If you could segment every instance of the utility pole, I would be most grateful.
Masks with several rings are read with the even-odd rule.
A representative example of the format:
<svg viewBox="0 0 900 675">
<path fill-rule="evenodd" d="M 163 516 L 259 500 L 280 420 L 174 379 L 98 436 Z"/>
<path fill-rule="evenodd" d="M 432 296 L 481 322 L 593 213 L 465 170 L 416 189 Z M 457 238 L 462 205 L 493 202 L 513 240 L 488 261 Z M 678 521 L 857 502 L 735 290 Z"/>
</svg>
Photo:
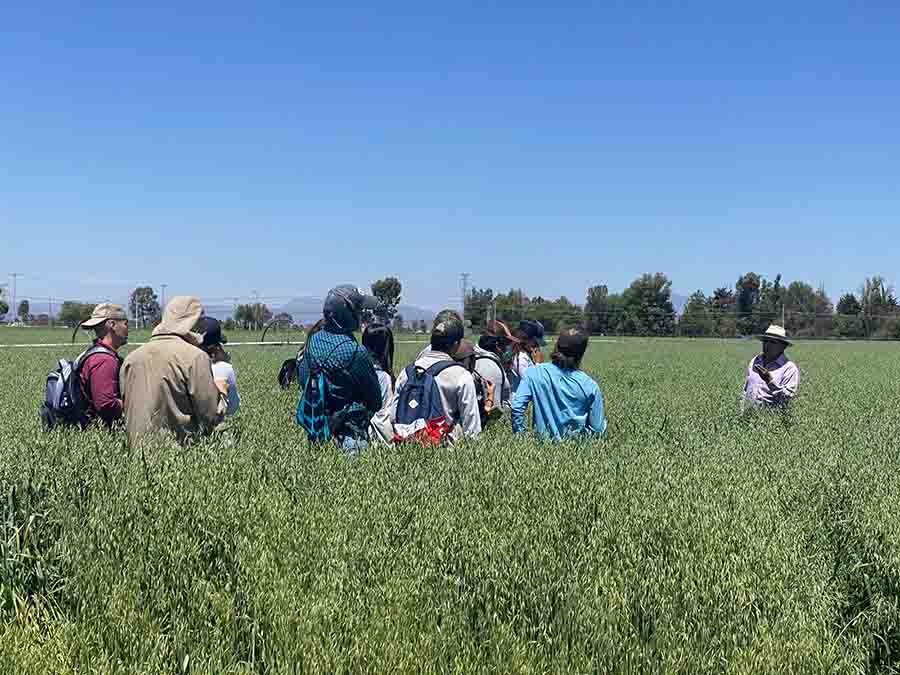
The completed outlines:
<svg viewBox="0 0 900 675">
<path fill-rule="evenodd" d="M 16 304 L 16 282 L 17 278 L 24 276 L 23 274 L 14 272 L 9 275 L 11 279 L 11 309 L 13 313 L 14 321 L 18 314 L 18 308 Z"/>
<path fill-rule="evenodd" d="M 470 277 L 470 273 L 462 273 L 460 276 L 461 300 L 462 306 L 462 310 L 461 315 L 465 322 L 465 308 L 466 300 L 468 293 L 468 286 Z"/>
<path fill-rule="evenodd" d="M 161 309 L 164 309 L 166 304 L 166 294 L 167 284 L 163 283 L 162 285 L 161 283 Z"/>
<path fill-rule="evenodd" d="M 53 308 L 53 297 L 48 298 L 49 312 L 49 324 L 52 329 L 54 327 Z"/>
</svg>

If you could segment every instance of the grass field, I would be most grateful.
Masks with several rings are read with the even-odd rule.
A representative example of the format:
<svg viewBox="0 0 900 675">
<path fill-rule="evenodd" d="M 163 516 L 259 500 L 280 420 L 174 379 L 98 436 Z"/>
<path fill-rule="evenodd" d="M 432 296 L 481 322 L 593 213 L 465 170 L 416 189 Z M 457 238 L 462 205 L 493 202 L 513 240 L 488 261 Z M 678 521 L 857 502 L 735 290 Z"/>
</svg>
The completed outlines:
<svg viewBox="0 0 900 675">
<path fill-rule="evenodd" d="M 887 673 L 900 669 L 900 407 L 900 345 L 804 343 L 791 351 L 802 370 L 801 397 L 789 415 L 737 415 L 737 400 L 753 342 L 623 340 L 591 345 L 585 366 L 605 392 L 610 426 L 605 440 L 553 446 L 511 436 L 506 420 L 475 443 L 442 450 L 375 450 L 351 462 L 332 451 L 310 450 L 291 421 L 296 395 L 278 390 L 274 375 L 293 348 L 232 348 L 243 399 L 236 446 L 209 443 L 184 450 L 132 455 L 118 436 L 100 432 L 42 434 L 36 414 L 43 378 L 61 349 L 0 350 L 0 672 L 245 673 L 388 671 Z M 401 362 L 418 348 L 403 344 Z"/>
</svg>

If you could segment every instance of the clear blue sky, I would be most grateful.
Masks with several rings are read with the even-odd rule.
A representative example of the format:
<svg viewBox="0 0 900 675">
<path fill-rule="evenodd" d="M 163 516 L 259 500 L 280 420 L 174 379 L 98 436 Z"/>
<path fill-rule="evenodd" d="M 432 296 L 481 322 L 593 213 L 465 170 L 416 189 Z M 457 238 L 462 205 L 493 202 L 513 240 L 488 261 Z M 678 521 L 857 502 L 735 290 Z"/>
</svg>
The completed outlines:
<svg viewBox="0 0 900 675">
<path fill-rule="evenodd" d="M 581 300 L 588 285 L 600 282 L 618 290 L 643 271 L 668 273 L 679 293 L 732 284 L 746 270 L 824 284 L 831 295 L 856 288 L 867 274 L 880 273 L 896 283 L 900 218 L 900 3 L 836 3 L 817 1 L 784 3 L 370 3 L 312 6 L 289 3 L 159 3 L 153 8 L 126 8 L 120 3 L 28 3 L 4 7 L 0 50 L 0 274 L 24 272 L 19 288 L 34 294 L 113 296 L 141 282 L 205 296 L 322 294 L 330 285 L 398 274 L 406 285 L 406 301 L 434 308 L 458 295 L 458 272 L 471 271 L 473 284 Z M 68 254 L 86 261 L 81 270 Z"/>
</svg>

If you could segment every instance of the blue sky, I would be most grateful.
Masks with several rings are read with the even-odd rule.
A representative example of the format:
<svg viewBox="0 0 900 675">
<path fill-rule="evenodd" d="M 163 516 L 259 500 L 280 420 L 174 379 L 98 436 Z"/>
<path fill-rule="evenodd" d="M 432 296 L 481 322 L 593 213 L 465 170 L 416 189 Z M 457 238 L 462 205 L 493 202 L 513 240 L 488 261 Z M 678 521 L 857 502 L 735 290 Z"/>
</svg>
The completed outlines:
<svg viewBox="0 0 900 675">
<path fill-rule="evenodd" d="M 372 3 L 308 6 L 298 3 L 158 3 L 152 8 L 80 3 L 5 7 L 0 52 L 0 274 L 23 272 L 22 293 L 99 298 L 119 295 L 140 282 L 207 297 L 320 295 L 331 285 L 397 275 L 406 283 L 405 301 L 435 308 L 458 296 L 458 273 L 471 272 L 473 284 L 581 300 L 588 286 L 600 282 L 618 290 L 641 272 L 666 271 L 679 293 L 731 284 L 746 270 L 824 284 L 834 297 L 876 272 L 900 282 L 895 270 L 900 206 L 900 6 L 896 3 L 628 3 Z"/>
</svg>

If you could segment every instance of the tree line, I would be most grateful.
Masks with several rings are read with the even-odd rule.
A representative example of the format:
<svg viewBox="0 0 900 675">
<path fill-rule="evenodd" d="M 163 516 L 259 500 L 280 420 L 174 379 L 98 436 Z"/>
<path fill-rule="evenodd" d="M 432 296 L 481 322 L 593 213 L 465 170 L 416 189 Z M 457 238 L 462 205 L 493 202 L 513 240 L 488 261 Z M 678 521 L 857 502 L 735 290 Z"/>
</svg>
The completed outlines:
<svg viewBox="0 0 900 675">
<path fill-rule="evenodd" d="M 680 316 L 672 303 L 671 282 L 664 273 L 642 274 L 621 293 L 611 293 L 605 284 L 588 288 L 584 305 L 577 305 L 564 296 L 552 301 L 539 296 L 530 299 L 520 288 L 496 295 L 492 289 L 473 289 L 466 295 L 465 315 L 478 330 L 493 318 L 514 324 L 523 319 L 539 320 L 551 334 L 568 327 L 584 327 L 593 334 L 653 336 L 732 337 L 761 333 L 772 323 L 784 324 L 789 333 L 796 337 L 817 337 L 900 339 L 900 305 L 895 292 L 880 275 L 866 278 L 858 293 L 846 293 L 834 307 L 824 288 L 801 281 L 786 284 L 779 273 L 772 281 L 757 273 L 751 272 L 740 276 L 733 287 L 718 287 L 708 295 L 700 289 L 691 295 Z"/>
</svg>

